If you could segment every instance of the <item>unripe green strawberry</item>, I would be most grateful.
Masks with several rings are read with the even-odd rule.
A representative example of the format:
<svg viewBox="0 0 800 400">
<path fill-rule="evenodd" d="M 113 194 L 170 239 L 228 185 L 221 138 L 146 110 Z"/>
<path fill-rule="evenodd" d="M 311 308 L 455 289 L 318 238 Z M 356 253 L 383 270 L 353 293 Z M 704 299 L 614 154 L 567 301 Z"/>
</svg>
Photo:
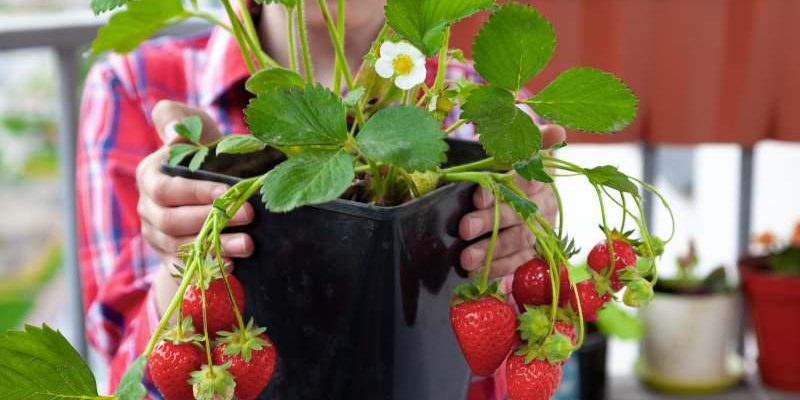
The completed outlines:
<svg viewBox="0 0 800 400">
<path fill-rule="evenodd" d="M 436 171 L 427 171 L 425 172 L 414 172 L 410 174 L 413 183 L 417 189 L 419 196 L 423 196 L 426 194 L 431 192 L 437 188 L 439 183 L 440 173 Z"/>
<path fill-rule="evenodd" d="M 570 338 L 563 334 L 557 333 L 547 337 L 542 344 L 544 355 L 551 362 L 562 362 L 568 358 L 573 350 Z"/>
<path fill-rule="evenodd" d="M 631 307 L 641 307 L 647 305 L 652 299 L 654 295 L 653 288 L 649 281 L 639 278 L 627 283 L 625 292 L 623 298 L 623 303 Z"/>
</svg>

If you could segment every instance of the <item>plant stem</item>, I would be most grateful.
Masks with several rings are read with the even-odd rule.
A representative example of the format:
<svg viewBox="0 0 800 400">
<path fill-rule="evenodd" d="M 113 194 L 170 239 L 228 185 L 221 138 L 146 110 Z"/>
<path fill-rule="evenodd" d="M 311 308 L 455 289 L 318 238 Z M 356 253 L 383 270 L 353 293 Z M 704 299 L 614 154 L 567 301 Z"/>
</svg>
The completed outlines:
<svg viewBox="0 0 800 400">
<path fill-rule="evenodd" d="M 493 157 L 489 157 L 484 159 L 474 162 L 455 166 L 443 169 L 442 172 L 445 173 L 456 173 L 474 171 L 490 169 L 495 169 L 498 165 Z"/>
<path fill-rule="evenodd" d="M 345 36 L 346 34 L 345 29 L 345 21 L 346 23 L 345 15 L 346 11 L 345 0 L 337 0 L 337 30 L 338 36 L 344 46 L 346 43 Z M 342 67 L 341 63 L 346 63 L 346 60 L 342 60 L 337 56 L 335 60 L 334 69 L 334 80 L 333 85 L 334 89 L 334 93 L 341 94 L 341 83 Z"/>
<path fill-rule="evenodd" d="M 494 220 L 491 237 L 488 246 L 481 279 L 482 291 L 484 291 L 488 286 L 488 282 L 491 265 L 498 237 L 500 224 L 500 207 L 501 203 L 499 200 L 499 192 L 495 184 L 492 182 L 490 188 L 496 200 L 494 207 Z"/>
<path fill-rule="evenodd" d="M 335 51 L 337 59 L 341 60 L 340 67 L 345 79 L 345 82 L 348 90 L 353 90 L 354 86 L 353 78 L 349 67 L 344 49 L 344 45 L 330 14 L 329 9 L 325 0 L 317 0 L 320 9 L 326 22 L 328 28 L 330 39 Z"/>
<path fill-rule="evenodd" d="M 599 189 L 598 186 L 593 184 L 595 190 L 598 198 L 601 214 L 601 218 L 604 234 L 606 236 L 606 240 L 608 248 L 609 256 L 609 263 L 608 269 L 605 274 L 606 278 L 610 279 L 614 273 L 616 262 L 616 258 L 613 243 L 607 224 L 605 208 L 603 198 Z"/>
<path fill-rule="evenodd" d="M 251 75 L 256 73 L 258 69 L 254 64 L 250 54 L 250 46 L 242 27 L 241 24 L 232 7 L 229 0 L 221 0 L 232 27 L 233 35 L 239 47 L 246 65 Z"/>
<path fill-rule="evenodd" d="M 438 93 L 442 90 L 444 83 L 446 72 L 447 57 L 449 49 L 449 44 L 451 28 L 452 27 L 448 26 L 445 31 L 445 35 L 442 47 L 440 49 L 438 58 L 437 73 L 432 90 L 433 93 Z"/>
<path fill-rule="evenodd" d="M 560 242 L 563 238 L 564 223 L 563 220 L 563 205 L 561 197 L 559 191 L 555 182 L 551 182 L 549 185 L 552 191 L 557 203 L 558 221 L 558 238 Z"/>
<path fill-rule="evenodd" d="M 230 26 L 221 21 L 217 17 L 212 14 L 208 12 L 196 10 L 187 10 L 187 16 L 192 17 L 200 18 L 205 20 L 225 30 L 232 35 L 234 35 L 234 33 Z"/>
<path fill-rule="evenodd" d="M 239 0 L 240 7 L 242 11 L 245 31 L 250 43 L 252 50 L 262 67 L 268 66 L 277 67 L 278 63 L 269 57 L 263 50 L 260 44 L 259 37 L 254 25 L 252 16 L 250 13 L 246 0 Z"/>
<path fill-rule="evenodd" d="M 668 243 L 673 239 L 675 232 L 675 217 L 671 207 L 663 196 L 654 186 L 635 177 L 628 177 L 638 183 L 647 190 L 657 196 L 667 211 L 670 217 L 671 223 L 671 232 L 668 238 L 663 242 Z"/>
<path fill-rule="evenodd" d="M 287 18 L 287 30 L 288 44 L 290 60 L 290 69 L 295 72 L 299 72 L 298 67 L 297 52 L 295 40 L 294 15 L 294 7 L 285 7 Z"/>
<path fill-rule="evenodd" d="M 213 365 L 213 361 L 211 353 L 210 343 L 208 331 L 206 292 L 204 274 L 204 266 L 200 264 L 198 271 L 200 278 L 201 299 L 202 309 L 203 326 L 204 344 L 207 360 L 209 366 Z M 199 250 L 201 246 L 200 242 L 195 242 L 195 250 Z M 213 369 L 211 369 L 210 373 L 213 377 Z"/>
<path fill-rule="evenodd" d="M 457 129 L 464 125 L 464 124 L 468 122 L 468 121 L 463 119 L 459 119 L 459 120 L 452 124 L 444 131 L 446 135 L 448 135 L 455 131 Z"/>
<path fill-rule="evenodd" d="M 303 64 L 307 83 L 314 84 L 313 66 L 311 62 L 309 46 L 307 36 L 307 30 L 305 16 L 305 0 L 299 0 L 297 6 L 297 22 L 301 47 Z"/>
</svg>

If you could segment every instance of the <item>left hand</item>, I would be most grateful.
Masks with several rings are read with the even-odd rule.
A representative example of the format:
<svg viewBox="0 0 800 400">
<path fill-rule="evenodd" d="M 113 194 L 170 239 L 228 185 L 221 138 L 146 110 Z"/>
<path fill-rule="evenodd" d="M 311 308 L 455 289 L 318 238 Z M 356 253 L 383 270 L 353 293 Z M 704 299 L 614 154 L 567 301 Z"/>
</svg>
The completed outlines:
<svg viewBox="0 0 800 400">
<path fill-rule="evenodd" d="M 500 230 L 494 253 L 491 269 L 490 278 L 495 278 L 513 274 L 517 267 L 536 255 L 532 247 L 535 239 L 524 223 L 508 205 L 502 204 L 500 215 Z M 477 188 L 473 196 L 473 201 L 477 210 L 463 216 L 459 224 L 459 233 L 462 239 L 471 240 L 491 232 L 494 221 L 494 197 L 483 188 Z M 539 208 L 539 213 L 552 223 L 556 218 L 557 206 L 552 191 L 548 185 L 535 181 L 528 182 L 517 176 L 515 182 Z M 460 259 L 462 268 L 470 272 L 480 271 L 485 261 L 486 252 L 489 242 L 488 237 L 468 247 L 461 252 Z M 557 143 L 563 142 L 566 137 L 565 130 L 557 125 L 546 125 L 541 127 L 543 148 L 548 148 Z"/>
</svg>

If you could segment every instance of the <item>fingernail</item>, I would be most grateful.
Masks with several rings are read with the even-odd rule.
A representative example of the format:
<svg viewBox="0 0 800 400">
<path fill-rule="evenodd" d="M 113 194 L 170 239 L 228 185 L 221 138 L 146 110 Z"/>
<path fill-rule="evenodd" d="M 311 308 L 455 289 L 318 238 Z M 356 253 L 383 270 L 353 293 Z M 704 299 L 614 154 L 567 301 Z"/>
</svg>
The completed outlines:
<svg viewBox="0 0 800 400">
<path fill-rule="evenodd" d="M 220 185 L 215 187 L 212 191 L 212 195 L 215 200 L 225 194 L 228 190 L 229 188 L 225 185 Z"/>
<path fill-rule="evenodd" d="M 484 226 L 483 220 L 479 217 L 471 216 L 468 222 L 468 229 L 471 237 L 472 236 L 479 234 L 482 230 Z"/>
<path fill-rule="evenodd" d="M 164 141 L 167 143 L 172 143 L 173 140 L 178 137 L 178 136 L 177 132 L 175 128 L 177 125 L 177 121 L 172 121 L 167 124 L 164 129 L 164 134 L 165 136 Z"/>
</svg>

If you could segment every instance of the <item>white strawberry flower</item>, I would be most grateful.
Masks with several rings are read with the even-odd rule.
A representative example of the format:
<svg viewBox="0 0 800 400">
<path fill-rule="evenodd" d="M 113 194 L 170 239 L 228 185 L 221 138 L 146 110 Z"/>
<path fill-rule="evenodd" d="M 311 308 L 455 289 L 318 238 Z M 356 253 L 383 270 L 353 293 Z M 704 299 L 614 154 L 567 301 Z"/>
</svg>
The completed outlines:
<svg viewBox="0 0 800 400">
<path fill-rule="evenodd" d="M 394 82 L 397 87 L 404 90 L 408 90 L 419 84 L 424 82 L 427 74 L 425 57 L 422 52 L 408 42 L 404 41 L 397 42 L 385 41 L 380 48 L 380 56 L 376 63 L 375 67 L 376 71 L 381 77 L 389 79 L 394 78 Z"/>
</svg>

